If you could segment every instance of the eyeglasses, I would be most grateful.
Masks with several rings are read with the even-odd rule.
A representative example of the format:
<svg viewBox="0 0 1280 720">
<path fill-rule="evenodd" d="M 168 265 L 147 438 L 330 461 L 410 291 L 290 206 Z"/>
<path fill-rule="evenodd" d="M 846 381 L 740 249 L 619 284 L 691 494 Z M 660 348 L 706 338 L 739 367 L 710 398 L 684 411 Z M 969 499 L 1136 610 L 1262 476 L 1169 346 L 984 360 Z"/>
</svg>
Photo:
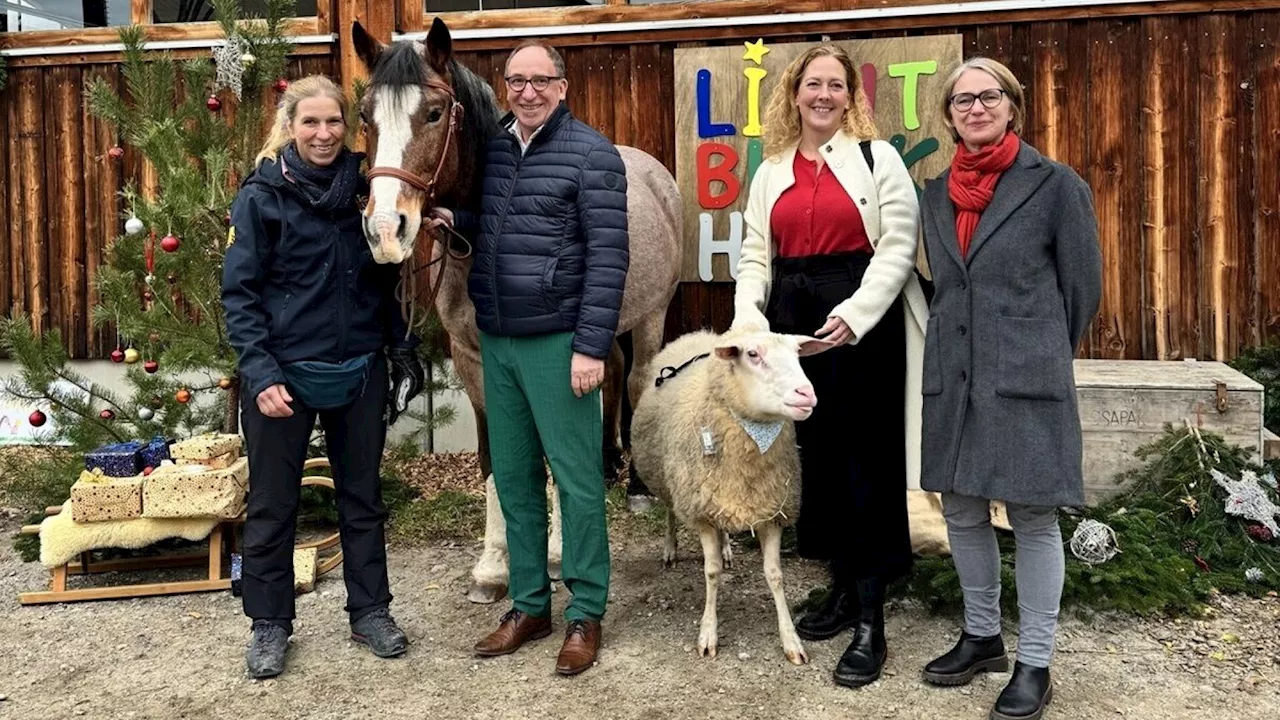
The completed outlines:
<svg viewBox="0 0 1280 720">
<path fill-rule="evenodd" d="M 538 92 L 546 91 L 552 81 L 562 79 L 562 76 L 535 76 L 529 79 L 519 76 L 511 76 L 504 79 L 512 91 L 519 93 L 523 91 L 528 84 L 532 84 L 533 88 Z"/>
<path fill-rule="evenodd" d="M 988 109 L 992 109 L 998 106 L 1007 93 L 1002 89 L 987 89 L 976 95 L 972 93 L 961 93 L 953 95 L 949 98 L 951 106 L 961 112 L 967 112 L 971 110 L 976 100 L 980 100 L 983 106 Z"/>
</svg>

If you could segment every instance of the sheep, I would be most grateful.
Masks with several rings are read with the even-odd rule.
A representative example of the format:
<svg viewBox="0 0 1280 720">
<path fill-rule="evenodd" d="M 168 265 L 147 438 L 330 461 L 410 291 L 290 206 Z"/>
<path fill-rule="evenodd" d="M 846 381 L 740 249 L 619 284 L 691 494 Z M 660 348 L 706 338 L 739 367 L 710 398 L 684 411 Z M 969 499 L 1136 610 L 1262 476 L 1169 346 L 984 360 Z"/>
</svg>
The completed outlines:
<svg viewBox="0 0 1280 720">
<path fill-rule="evenodd" d="M 799 665 L 809 661 L 793 624 L 782 587 L 780 547 L 782 529 L 794 522 L 798 515 L 800 467 L 793 422 L 809 418 L 818 400 L 799 363 L 799 356 L 814 354 L 832 346 L 825 340 L 753 330 L 733 330 L 722 336 L 703 330 L 685 335 L 666 346 L 648 366 L 656 386 L 646 391 L 635 409 L 632 424 L 632 449 L 635 468 L 649 489 L 669 510 L 663 557 L 665 567 L 676 560 L 676 519 L 699 535 L 703 551 L 706 597 L 698 642 L 700 656 L 715 657 L 717 649 L 717 587 L 722 562 L 731 561 L 726 533 L 750 530 L 759 535 L 765 578 L 774 598 L 782 647 L 789 662 Z M 749 425 L 755 430 L 756 440 L 746 430 Z"/>
</svg>

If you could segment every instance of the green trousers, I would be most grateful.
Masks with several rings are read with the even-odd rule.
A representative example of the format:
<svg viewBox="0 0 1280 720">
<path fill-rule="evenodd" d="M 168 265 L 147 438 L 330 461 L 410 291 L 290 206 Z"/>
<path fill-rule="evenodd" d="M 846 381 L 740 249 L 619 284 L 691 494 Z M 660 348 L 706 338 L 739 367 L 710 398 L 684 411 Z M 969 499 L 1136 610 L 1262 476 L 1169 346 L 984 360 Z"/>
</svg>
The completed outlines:
<svg viewBox="0 0 1280 720">
<path fill-rule="evenodd" d="M 571 386 L 572 332 L 524 337 L 497 337 L 480 333 L 487 422 L 494 479 L 506 524 L 509 555 L 509 586 L 514 608 L 540 618 L 551 614 L 551 595 L 547 555 L 548 531 L 545 458 L 550 465 L 560 499 L 562 528 L 562 578 L 572 597 L 564 618 L 602 620 L 607 602 L 610 562 L 606 523 L 601 440 L 603 430 L 599 388 L 579 399 Z"/>
</svg>

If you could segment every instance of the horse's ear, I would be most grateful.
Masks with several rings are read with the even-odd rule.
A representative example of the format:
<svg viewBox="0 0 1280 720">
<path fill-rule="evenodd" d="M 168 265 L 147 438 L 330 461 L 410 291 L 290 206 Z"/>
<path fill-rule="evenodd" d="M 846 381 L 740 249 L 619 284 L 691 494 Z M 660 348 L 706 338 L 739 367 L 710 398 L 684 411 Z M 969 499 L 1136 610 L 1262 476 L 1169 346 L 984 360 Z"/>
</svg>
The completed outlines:
<svg viewBox="0 0 1280 720">
<path fill-rule="evenodd" d="M 368 70 L 372 70 L 386 46 L 367 32 L 358 20 L 353 22 L 352 30 L 353 44 L 357 54 L 361 59 Z"/>
<path fill-rule="evenodd" d="M 427 36 L 426 49 L 427 53 L 426 59 L 432 68 L 442 73 L 447 70 L 448 63 L 452 56 L 452 41 L 450 33 L 446 25 L 440 18 L 435 17 Z"/>
</svg>

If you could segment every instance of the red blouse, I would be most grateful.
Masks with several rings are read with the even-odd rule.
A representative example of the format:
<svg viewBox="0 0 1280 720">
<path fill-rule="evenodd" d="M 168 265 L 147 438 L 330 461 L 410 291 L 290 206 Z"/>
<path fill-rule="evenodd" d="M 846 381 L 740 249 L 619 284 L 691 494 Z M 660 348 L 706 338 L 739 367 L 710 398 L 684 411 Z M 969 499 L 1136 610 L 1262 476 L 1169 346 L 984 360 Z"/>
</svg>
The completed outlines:
<svg viewBox="0 0 1280 720">
<path fill-rule="evenodd" d="M 784 191 L 775 204 L 770 219 L 771 232 L 778 257 L 800 257 L 862 251 L 868 253 L 873 251 L 860 215 L 853 201 L 826 164 L 818 171 L 816 161 L 810 161 L 797 151 L 793 165 L 795 184 Z"/>
</svg>

